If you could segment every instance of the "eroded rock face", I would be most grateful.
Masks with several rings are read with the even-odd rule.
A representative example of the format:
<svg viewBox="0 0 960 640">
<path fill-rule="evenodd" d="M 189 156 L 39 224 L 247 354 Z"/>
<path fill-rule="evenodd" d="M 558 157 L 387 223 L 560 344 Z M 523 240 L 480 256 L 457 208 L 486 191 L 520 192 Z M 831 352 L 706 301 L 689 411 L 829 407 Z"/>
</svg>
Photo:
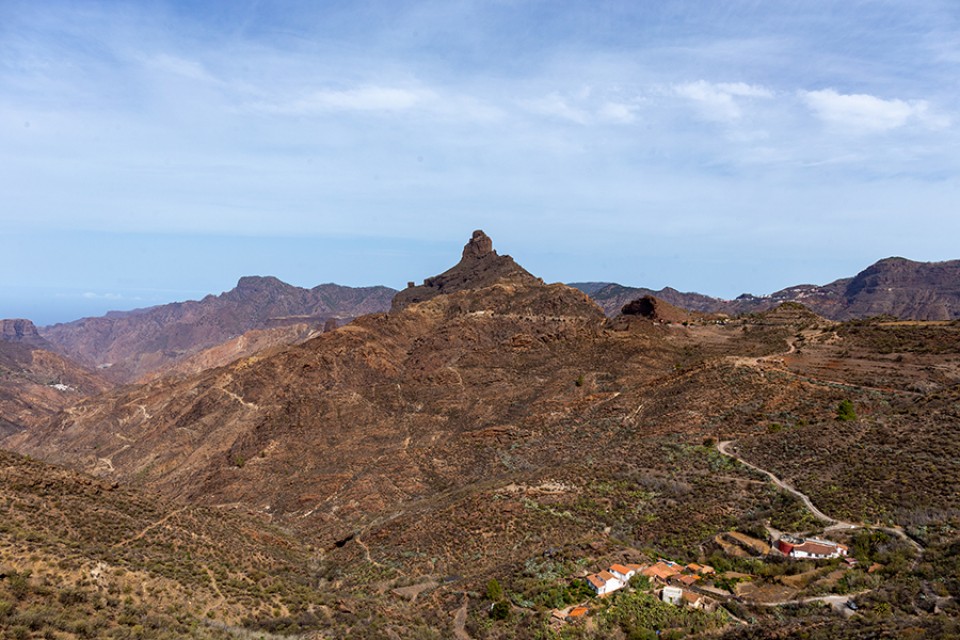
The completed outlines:
<svg viewBox="0 0 960 640">
<path fill-rule="evenodd" d="M 5 319 L 0 321 L 0 339 L 7 341 L 38 341 L 42 340 L 33 322 L 27 319 Z"/>
<path fill-rule="evenodd" d="M 493 248 L 492 239 L 481 230 L 475 230 L 464 248 L 460 262 L 450 269 L 438 275 L 425 279 L 422 285 L 409 287 L 396 295 L 392 303 L 392 311 L 397 311 L 415 303 L 423 302 L 439 295 L 486 287 L 495 283 L 514 284 L 542 284 L 542 280 L 534 276 L 521 267 L 508 255 L 500 256 Z"/>
<path fill-rule="evenodd" d="M 464 248 L 462 255 L 463 259 L 472 257 L 477 258 L 481 258 L 489 254 L 494 253 L 492 239 L 481 230 L 475 230 L 470 240 Z"/>
<path fill-rule="evenodd" d="M 654 321 L 673 323 L 678 323 L 693 320 L 695 315 L 690 312 L 672 305 L 653 296 L 647 295 L 630 302 L 622 307 L 622 314 L 628 316 L 639 316 Z"/>
</svg>

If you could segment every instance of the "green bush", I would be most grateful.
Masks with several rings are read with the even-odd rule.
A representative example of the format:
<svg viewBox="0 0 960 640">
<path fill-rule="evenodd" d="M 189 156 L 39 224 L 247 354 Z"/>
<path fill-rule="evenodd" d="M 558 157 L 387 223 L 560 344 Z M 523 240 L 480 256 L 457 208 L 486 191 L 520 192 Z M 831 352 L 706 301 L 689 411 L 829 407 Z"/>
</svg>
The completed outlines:
<svg viewBox="0 0 960 640">
<path fill-rule="evenodd" d="M 28 569 L 27 571 L 19 572 L 13 571 L 9 576 L 9 587 L 12 593 L 17 600 L 21 600 L 26 596 L 30 589 L 29 580 L 31 573 Z"/>
<path fill-rule="evenodd" d="M 504 596 L 503 590 L 499 582 L 494 577 L 487 583 L 486 594 L 487 599 L 496 602 L 502 600 Z"/>
<path fill-rule="evenodd" d="M 850 400 L 846 399 L 840 402 L 837 407 L 837 420 L 845 422 L 848 421 L 853 421 L 857 419 L 857 416 L 853 404 Z"/>
<path fill-rule="evenodd" d="M 490 610 L 490 617 L 495 620 L 504 620 L 508 618 L 510 613 L 510 606 L 508 602 L 502 600 L 495 603 Z"/>
</svg>

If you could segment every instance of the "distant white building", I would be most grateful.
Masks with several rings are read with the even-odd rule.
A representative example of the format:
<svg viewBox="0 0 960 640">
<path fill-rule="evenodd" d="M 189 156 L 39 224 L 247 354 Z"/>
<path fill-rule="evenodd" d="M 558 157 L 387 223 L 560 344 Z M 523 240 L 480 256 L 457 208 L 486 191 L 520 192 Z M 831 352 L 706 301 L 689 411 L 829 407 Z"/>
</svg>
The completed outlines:
<svg viewBox="0 0 960 640">
<path fill-rule="evenodd" d="M 663 602 L 675 605 L 680 605 L 683 600 L 683 588 L 668 586 L 662 589 L 661 594 L 661 599 Z"/>
<path fill-rule="evenodd" d="M 796 558 L 828 559 L 846 556 L 848 552 L 848 547 L 842 544 L 830 541 L 818 539 L 802 539 L 786 535 L 777 540 L 777 549 L 787 557 Z"/>
</svg>

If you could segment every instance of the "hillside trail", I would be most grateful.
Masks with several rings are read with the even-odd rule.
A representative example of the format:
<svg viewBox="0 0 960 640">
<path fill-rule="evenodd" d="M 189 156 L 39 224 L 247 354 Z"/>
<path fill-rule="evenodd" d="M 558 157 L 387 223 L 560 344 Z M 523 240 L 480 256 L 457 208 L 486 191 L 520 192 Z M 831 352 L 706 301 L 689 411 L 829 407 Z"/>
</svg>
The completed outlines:
<svg viewBox="0 0 960 640">
<path fill-rule="evenodd" d="M 205 618 L 213 611 L 222 606 L 226 603 L 226 598 L 220 589 L 214 573 L 209 566 L 205 565 L 203 566 L 210 580 L 213 591 L 216 593 L 218 599 L 215 603 L 209 604 L 201 614 L 201 618 Z"/>
<path fill-rule="evenodd" d="M 465 627 L 468 610 L 468 600 L 465 594 L 462 605 L 456 612 L 453 625 L 454 636 L 458 640 L 472 640 L 471 636 L 466 631 Z"/>
<path fill-rule="evenodd" d="M 743 366 L 763 370 L 773 371 L 790 376 L 802 382 L 817 385 L 836 387 L 841 387 L 853 390 L 863 390 L 897 394 L 914 397 L 920 395 L 918 392 L 888 387 L 879 387 L 861 384 L 853 384 L 844 381 L 806 375 L 790 369 L 785 362 L 784 357 L 798 352 L 797 342 L 801 339 L 805 339 L 816 334 L 816 332 L 801 331 L 799 335 L 787 338 L 786 343 L 788 347 L 786 351 L 759 357 L 747 356 L 725 356 L 725 361 L 736 366 Z"/>
<path fill-rule="evenodd" d="M 734 453 L 730 452 L 729 447 L 736 441 L 729 440 L 718 442 L 717 448 L 720 453 L 736 460 L 745 466 L 766 475 L 777 486 L 800 499 L 808 510 L 817 518 L 827 524 L 823 532 L 844 530 L 867 529 L 881 530 L 896 536 L 910 544 L 918 553 L 915 563 L 919 560 L 919 555 L 925 551 L 924 547 L 906 534 L 902 527 L 896 526 L 876 526 L 860 522 L 856 523 L 839 520 L 827 515 L 814 505 L 810 498 L 768 470 L 759 467 L 751 463 Z"/>
<path fill-rule="evenodd" d="M 118 548 L 139 540 L 143 538 L 147 533 L 165 523 L 175 516 L 187 509 L 188 507 L 184 506 L 173 511 L 148 525 L 132 537 L 126 539 L 114 544 L 112 548 Z"/>
</svg>

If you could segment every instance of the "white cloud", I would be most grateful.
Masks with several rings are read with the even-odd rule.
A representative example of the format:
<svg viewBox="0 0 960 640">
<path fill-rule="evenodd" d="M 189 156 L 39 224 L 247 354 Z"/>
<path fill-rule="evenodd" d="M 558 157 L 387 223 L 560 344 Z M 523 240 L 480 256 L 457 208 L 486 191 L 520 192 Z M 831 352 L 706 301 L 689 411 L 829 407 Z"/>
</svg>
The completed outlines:
<svg viewBox="0 0 960 640">
<path fill-rule="evenodd" d="M 401 88 L 380 86 L 367 86 L 352 89 L 340 90 L 317 90 L 303 97 L 286 102 L 256 105 L 258 110 L 285 115 L 306 115 L 334 111 L 402 111 L 412 109 L 429 101 L 434 97 L 431 92 Z"/>
<path fill-rule="evenodd" d="M 616 89 L 612 91 L 598 91 L 588 87 L 566 95 L 555 92 L 541 98 L 525 100 L 520 103 L 521 107 L 533 113 L 582 125 L 605 124 L 630 124 L 635 122 L 638 105 L 642 100 L 638 98 L 624 100 Z"/>
<path fill-rule="evenodd" d="M 607 102 L 598 109 L 598 115 L 600 119 L 610 122 L 628 124 L 635 121 L 635 106 L 617 102 Z"/>
<path fill-rule="evenodd" d="M 854 132 L 881 132 L 896 129 L 915 121 L 929 128 L 943 128 L 949 125 L 949 119 L 931 112 L 928 103 L 923 100 L 906 101 L 898 99 L 884 99 L 868 94 L 841 94 L 832 89 L 814 91 L 802 91 L 800 97 L 816 115 L 828 125 Z"/>
<path fill-rule="evenodd" d="M 588 112 L 580 108 L 572 106 L 567 100 L 557 93 L 553 93 L 540 99 L 523 101 L 522 105 L 531 111 L 539 114 L 570 121 L 580 124 L 587 124 L 590 119 Z"/>
<path fill-rule="evenodd" d="M 141 300 L 140 296 L 127 296 L 117 293 L 97 293 L 88 291 L 80 294 L 80 297 L 87 300 L 108 300 L 112 301 L 129 300 Z"/>
<path fill-rule="evenodd" d="M 200 63 L 180 57 L 166 54 L 161 54 L 149 58 L 145 60 L 145 64 L 149 67 L 190 79 L 208 82 L 216 80 Z"/>
<path fill-rule="evenodd" d="M 773 93 L 765 88 L 744 83 L 710 83 L 703 80 L 695 82 L 681 84 L 672 86 L 672 94 L 690 100 L 698 105 L 703 116 L 709 120 L 720 121 L 733 121 L 739 119 L 742 115 L 742 110 L 739 102 L 734 98 L 773 98 Z"/>
</svg>

